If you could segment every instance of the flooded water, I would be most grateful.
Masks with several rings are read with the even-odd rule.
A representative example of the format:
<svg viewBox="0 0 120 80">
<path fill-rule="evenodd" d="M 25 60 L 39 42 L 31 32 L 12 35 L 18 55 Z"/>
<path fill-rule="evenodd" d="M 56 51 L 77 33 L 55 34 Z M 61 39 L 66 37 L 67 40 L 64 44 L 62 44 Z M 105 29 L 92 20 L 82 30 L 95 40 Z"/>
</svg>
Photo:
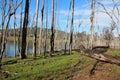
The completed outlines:
<svg viewBox="0 0 120 80">
<path fill-rule="evenodd" d="M 6 48 L 4 53 L 4 57 L 13 57 L 14 55 L 14 51 L 15 47 L 14 49 L 14 44 L 15 43 L 11 42 L 6 44 Z M 32 46 L 28 46 L 28 53 L 31 54 L 32 54 Z M 16 45 L 16 55 L 18 55 L 18 45 Z"/>
<path fill-rule="evenodd" d="M 15 49 L 14 47 L 14 43 L 13 42 L 9 42 L 6 44 L 6 48 L 4 53 L 4 57 L 14 57 L 14 49 Z M 28 54 L 32 54 L 32 44 L 29 44 L 27 51 Z M 65 47 L 63 44 L 62 46 L 58 46 L 57 47 L 55 46 L 55 50 L 61 50 L 61 49 L 64 49 Z M 18 55 L 18 46 L 16 42 L 16 55 Z M 69 49 L 68 45 L 66 49 Z M 49 49 L 47 48 L 47 51 L 49 51 Z M 44 52 L 44 49 L 41 51 Z M 37 49 L 37 52 L 38 52 L 38 49 Z M 47 47 L 49 47 L 47 46 Z"/>
</svg>

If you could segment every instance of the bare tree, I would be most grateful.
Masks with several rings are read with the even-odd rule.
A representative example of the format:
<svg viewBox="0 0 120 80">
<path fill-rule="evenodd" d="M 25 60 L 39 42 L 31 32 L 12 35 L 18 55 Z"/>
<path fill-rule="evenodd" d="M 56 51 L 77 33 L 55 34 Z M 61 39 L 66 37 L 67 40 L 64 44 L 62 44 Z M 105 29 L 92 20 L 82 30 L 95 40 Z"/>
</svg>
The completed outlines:
<svg viewBox="0 0 120 80">
<path fill-rule="evenodd" d="M 26 44 L 27 30 L 28 22 L 29 8 L 29 0 L 26 0 L 25 8 L 24 19 L 23 25 L 22 36 L 22 44 L 21 55 L 21 59 L 27 58 L 26 57 L 25 53 L 26 49 Z"/>
<path fill-rule="evenodd" d="M 50 41 L 51 49 L 50 56 L 52 52 L 53 54 L 54 52 L 54 40 L 55 36 L 54 25 L 54 0 L 52 0 L 52 19 L 51 32 L 51 36 Z"/>
<path fill-rule="evenodd" d="M 113 38 L 113 32 L 112 34 L 110 28 L 104 28 L 104 29 L 103 33 L 104 31 L 103 35 L 105 36 L 103 36 L 106 41 L 106 45 L 109 46 L 110 46 L 110 43 Z"/>
<path fill-rule="evenodd" d="M 18 38 L 18 53 L 21 58 L 21 39 L 22 27 L 22 13 L 23 5 L 21 3 L 21 7 L 20 18 L 20 26 Z"/>
<path fill-rule="evenodd" d="M 33 53 L 33 57 L 36 57 L 36 49 L 37 51 L 36 47 L 37 49 L 36 43 L 37 45 L 37 30 L 38 18 L 39 5 L 39 0 L 37 0 L 36 3 L 36 14 L 35 21 L 35 25 L 34 38 L 34 42 Z"/>
<path fill-rule="evenodd" d="M 6 23 L 6 27 L 3 34 L 2 42 L 2 46 L 0 58 L 0 69 L 1 67 L 1 63 L 4 51 L 5 51 L 7 41 L 7 37 L 9 25 L 10 20 L 12 15 L 14 15 L 14 14 L 19 6 L 20 6 L 21 2 L 14 8 L 14 11 L 10 11 L 12 10 L 12 6 L 11 6 L 13 1 L 11 0 L 10 0 L 9 4 L 8 13 L 7 11 L 7 16 L 8 18 Z"/>
<path fill-rule="evenodd" d="M 114 37 L 113 31 L 116 26 L 117 25 L 113 22 L 109 25 L 112 27 L 108 28 L 110 27 L 106 28 L 104 28 L 104 32 L 103 30 L 104 34 L 103 32 L 104 38 L 106 41 L 106 45 L 110 47 L 110 44 Z"/>
<path fill-rule="evenodd" d="M 71 0 L 72 4 L 72 15 L 71 24 L 70 33 L 70 37 L 69 50 L 70 55 L 72 52 L 72 47 L 73 39 L 73 35 L 74 23 L 74 0 Z"/>
<path fill-rule="evenodd" d="M 119 4 L 119 2 L 115 2 L 115 0 L 112 0 L 113 4 L 113 7 L 110 12 L 105 5 L 99 2 L 95 2 L 103 8 L 103 11 L 99 11 L 105 13 L 106 14 L 110 17 L 111 21 L 111 27 L 109 31 L 109 32 L 113 32 L 111 31 L 115 30 L 116 27 L 118 32 L 118 26 L 120 21 L 119 17 L 120 11 L 119 13 L 119 9 L 117 5 Z"/>
<path fill-rule="evenodd" d="M 95 18 L 94 14 L 95 4 L 95 0 L 92 0 L 91 7 L 91 15 L 90 20 L 91 24 L 90 31 L 90 46 L 91 50 L 93 46 L 93 42 L 94 40 L 93 41 L 94 37 L 94 16 Z"/>
<path fill-rule="evenodd" d="M 16 1 L 15 5 L 12 1 L 11 6 L 13 7 L 14 13 L 14 57 L 16 57 L 16 28 L 15 30 L 16 26 L 16 15 L 15 6 L 17 6 L 18 0 L 16 0 Z"/>
<path fill-rule="evenodd" d="M 16 13 L 14 13 L 14 57 L 16 57 L 16 28 L 15 30 L 16 24 Z"/>
<path fill-rule="evenodd" d="M 47 31 L 48 25 L 48 0 L 46 0 L 46 29 L 45 33 L 46 31 L 45 36 L 45 41 L 44 50 L 45 48 L 44 52 L 44 56 L 45 58 L 45 54 L 47 51 L 47 41 L 48 37 L 47 39 L 48 29 Z"/>
<path fill-rule="evenodd" d="M 6 4 L 7 6 L 6 0 L 4 0 L 1 2 L 1 6 L 2 18 L 2 22 L 1 20 L 2 24 L 1 27 L 2 27 L 0 40 L 0 53 L 2 49 L 2 45 L 3 35 L 3 27 L 4 29 L 6 15 L 5 16 L 6 10 Z"/>
<path fill-rule="evenodd" d="M 44 11 L 44 0 L 42 0 L 42 4 L 41 13 L 41 24 L 40 28 L 39 41 L 39 54 L 40 54 L 42 50 L 41 51 L 42 47 L 42 31 L 43 23 Z"/>
<path fill-rule="evenodd" d="M 68 38 L 69 36 L 67 32 L 67 29 L 69 25 L 68 26 L 69 22 L 68 24 L 69 20 L 69 18 L 71 6 L 71 1 L 70 3 L 69 10 L 67 18 L 66 30 L 66 34 L 64 40 L 65 38 L 65 48 L 64 46 L 65 49 L 64 54 L 66 54 L 67 48 Z"/>
</svg>

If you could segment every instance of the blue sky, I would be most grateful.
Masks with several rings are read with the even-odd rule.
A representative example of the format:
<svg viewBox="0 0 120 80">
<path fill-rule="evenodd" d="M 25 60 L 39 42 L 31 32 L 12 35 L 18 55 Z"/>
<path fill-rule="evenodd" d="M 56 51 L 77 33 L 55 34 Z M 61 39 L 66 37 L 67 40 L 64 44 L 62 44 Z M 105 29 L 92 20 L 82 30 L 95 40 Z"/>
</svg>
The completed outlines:
<svg viewBox="0 0 120 80">
<path fill-rule="evenodd" d="M 91 0 L 73 0 L 75 1 L 74 22 L 74 31 L 77 32 L 86 31 L 86 33 L 89 33 L 90 27 L 90 15 L 91 11 L 90 8 Z M 55 8 L 56 20 L 56 27 L 54 28 L 59 29 L 60 29 L 65 31 L 67 22 L 68 14 L 70 5 L 70 1 L 72 0 L 55 0 L 55 4 L 56 10 Z M 111 20 L 109 16 L 105 13 L 102 12 L 104 12 L 103 7 L 99 6 L 101 5 L 96 5 L 95 10 L 96 11 L 95 14 L 95 32 L 97 32 L 98 25 L 102 33 L 102 29 L 105 27 L 110 27 Z M 112 0 L 96 0 L 99 2 L 103 4 L 106 8 L 109 13 L 110 11 L 110 13 L 113 17 L 116 23 L 117 23 L 117 21 L 115 17 L 115 15 L 114 17 L 112 11 L 113 7 L 113 3 Z M 29 25 L 30 27 L 33 20 L 33 16 L 35 13 L 36 4 L 36 0 L 30 0 L 29 18 L 30 22 L 29 21 Z M 48 23 L 49 21 L 48 25 L 49 29 L 51 26 L 51 7 L 52 3 L 51 0 L 48 0 Z M 17 19 L 17 27 L 19 27 L 20 13 L 20 9 L 19 7 L 16 13 Z M 42 0 L 40 0 L 39 13 L 38 25 L 39 27 L 41 23 L 40 22 L 41 16 L 40 12 L 42 3 Z M 45 1 L 45 5 L 44 20 L 44 24 L 46 20 L 46 0 Z M 120 2 L 119 0 L 115 0 L 115 3 L 118 3 L 117 6 L 120 11 Z M 71 15 L 70 13 L 69 20 L 69 27 L 67 29 L 68 33 L 70 28 L 70 23 Z M 119 17 L 119 16 L 117 10 L 114 10 L 114 14 L 118 17 Z M 13 20 L 14 20 L 12 16 L 10 24 L 12 28 L 13 25 Z M 80 27 L 79 29 L 78 26 L 80 22 L 82 23 Z M 0 17 L 0 23 L 1 21 L 1 16 Z M 0 9 L 0 13 L 1 15 L 1 10 Z M 44 26 L 42 27 L 45 27 L 45 23 Z M 120 25 L 118 24 L 117 24 L 118 26 Z M 24 12 L 24 7 L 23 9 Z M 24 6 L 24 4 L 22 5 Z M 57 3 L 57 7 L 56 5 Z M 119 20 L 120 18 L 118 18 Z M 1 1 L 3 0 L 0 0 Z"/>
</svg>

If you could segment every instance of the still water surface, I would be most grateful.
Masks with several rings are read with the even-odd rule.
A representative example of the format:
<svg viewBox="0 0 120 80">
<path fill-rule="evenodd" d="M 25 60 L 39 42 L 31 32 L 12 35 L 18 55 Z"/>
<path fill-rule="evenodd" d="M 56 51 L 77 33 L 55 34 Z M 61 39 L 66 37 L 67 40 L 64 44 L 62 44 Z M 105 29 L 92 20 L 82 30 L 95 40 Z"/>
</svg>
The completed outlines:
<svg viewBox="0 0 120 80">
<path fill-rule="evenodd" d="M 9 42 L 6 44 L 6 50 L 5 50 L 4 57 L 14 57 L 14 43 L 13 42 Z M 32 54 L 32 44 L 29 44 L 27 51 L 28 54 Z M 63 44 L 62 46 L 57 46 L 57 48 L 55 47 L 55 50 L 60 50 L 60 49 L 64 49 L 65 47 Z M 18 46 L 16 42 L 16 55 L 18 55 Z M 69 49 L 68 45 L 66 49 Z M 44 50 L 42 50 L 42 53 Z M 38 50 L 37 50 L 38 53 Z M 47 46 L 48 47 L 48 46 Z M 47 49 L 48 49 L 48 48 Z"/>
</svg>

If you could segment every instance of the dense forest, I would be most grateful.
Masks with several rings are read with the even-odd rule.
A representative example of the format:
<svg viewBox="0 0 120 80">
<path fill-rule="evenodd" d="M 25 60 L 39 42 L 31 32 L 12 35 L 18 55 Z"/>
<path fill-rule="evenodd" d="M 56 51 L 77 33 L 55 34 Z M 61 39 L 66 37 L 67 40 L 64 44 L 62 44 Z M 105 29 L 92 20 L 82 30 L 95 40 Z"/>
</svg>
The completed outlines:
<svg viewBox="0 0 120 80">
<path fill-rule="evenodd" d="M 0 58 L 0 80 L 28 80 L 26 79 L 35 80 L 119 80 L 120 72 L 120 30 L 119 26 L 120 20 L 120 0 L 0 0 Z"/>
</svg>

